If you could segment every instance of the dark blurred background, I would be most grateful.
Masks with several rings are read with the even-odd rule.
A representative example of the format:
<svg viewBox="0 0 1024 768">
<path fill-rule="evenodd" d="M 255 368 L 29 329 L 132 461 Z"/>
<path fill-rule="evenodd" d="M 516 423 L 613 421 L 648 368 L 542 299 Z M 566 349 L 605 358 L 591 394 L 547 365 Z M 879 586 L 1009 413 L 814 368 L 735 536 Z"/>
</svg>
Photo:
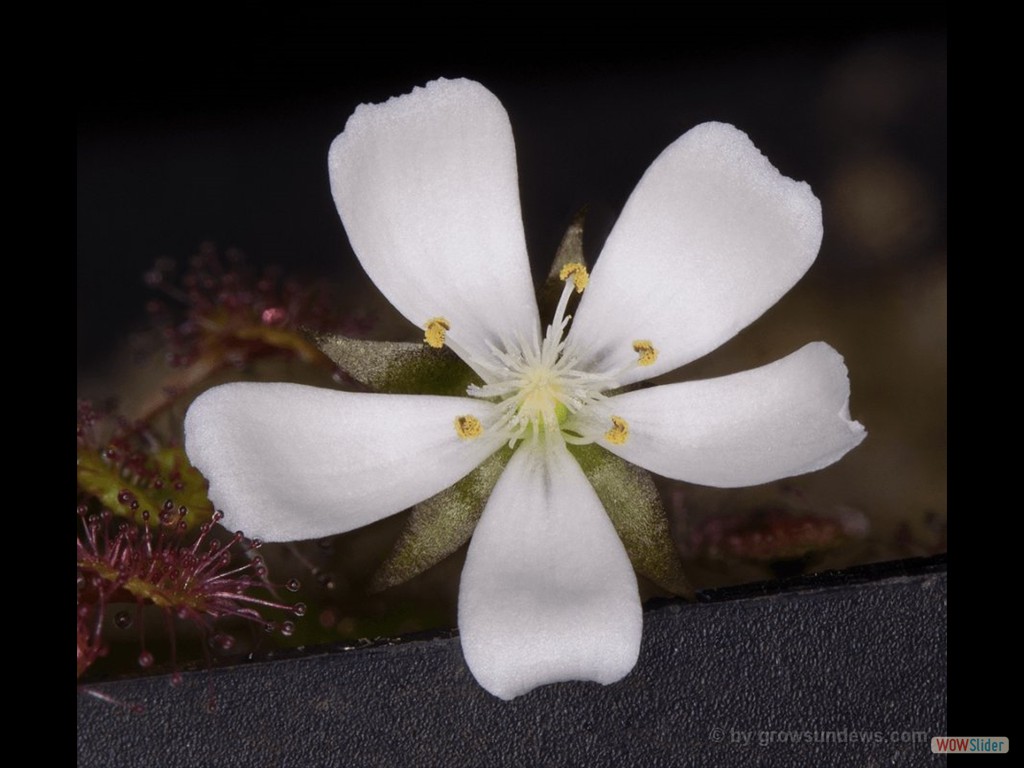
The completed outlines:
<svg viewBox="0 0 1024 768">
<path fill-rule="evenodd" d="M 507 24 L 519 46 L 490 45 L 478 19 L 438 16 L 362 19 L 359 5 L 343 25 L 315 18 L 286 22 L 256 34 L 199 18 L 177 18 L 151 36 L 104 40 L 79 70 L 77 237 L 79 392 L 93 397 L 120 392 L 127 371 L 119 352 L 130 333 L 145 325 L 143 275 L 158 257 L 185 261 L 204 240 L 243 250 L 255 264 L 279 264 L 290 274 L 341 283 L 353 310 L 373 312 L 379 338 L 412 338 L 416 332 L 386 306 L 355 260 L 331 200 L 326 169 L 327 148 L 358 103 L 383 101 L 439 76 L 477 78 L 500 98 L 509 113 L 517 143 L 523 214 L 535 275 L 542 276 L 574 212 L 588 205 L 585 246 L 592 261 L 635 183 L 662 149 L 694 124 L 713 119 L 741 127 L 783 174 L 809 182 L 824 206 L 825 239 L 817 262 L 799 285 L 760 320 L 720 350 L 675 374 L 675 379 L 718 375 L 770 362 L 813 340 L 826 340 L 846 357 L 852 380 L 851 412 L 870 432 L 866 442 L 833 468 L 786 483 L 732 492 L 666 484 L 663 488 L 678 548 L 697 587 L 717 586 L 811 569 L 940 552 L 946 549 L 946 23 L 941 5 L 819 5 L 790 8 L 737 5 L 711 19 L 700 6 L 686 6 L 686 25 L 658 17 L 598 18 L 596 9 L 575 9 L 573 19 L 530 19 L 509 11 Z M 360 540 L 339 537 L 331 556 L 357 570 L 375 567 Z M 454 589 L 445 586 L 437 625 L 454 625 Z M 437 583 L 458 578 L 456 561 L 418 588 L 437 597 Z M 379 538 L 392 541 L 401 524 L 385 521 Z"/>
<path fill-rule="evenodd" d="M 358 5 L 346 22 L 284 20 L 257 33 L 208 19 L 179 17 L 136 36 L 98 40 L 78 69 L 78 363 L 90 367 L 110 351 L 114 341 L 143 317 L 142 303 L 130 295 L 156 257 L 185 258 L 203 239 L 243 249 L 253 260 L 345 279 L 362 274 L 351 253 L 330 198 L 325 161 L 328 146 L 358 103 L 380 101 L 439 76 L 477 78 L 498 95 L 508 110 L 516 134 L 527 239 L 539 274 L 572 214 L 585 203 L 590 209 L 588 236 L 592 259 L 636 181 L 654 157 L 681 132 L 704 120 L 728 121 L 742 128 L 783 173 L 809 182 L 825 204 L 826 239 L 816 270 L 837 269 L 853 277 L 927 258 L 944 249 L 946 180 L 946 52 L 944 16 L 938 5 L 863 5 L 800 9 L 745 7 L 706 20 L 698 10 L 684 26 L 651 16 L 600 19 L 580 9 L 577 25 L 552 17 L 530 26 L 519 16 L 508 19 L 514 34 L 529 34 L 520 47 L 486 46 L 482 36 L 433 19 L 433 28 L 399 14 L 389 19 L 360 20 Z M 618 25 L 612 34 L 587 32 L 590 24 Z M 411 46 L 399 43 L 413 31 L 421 39 Z"/>
</svg>

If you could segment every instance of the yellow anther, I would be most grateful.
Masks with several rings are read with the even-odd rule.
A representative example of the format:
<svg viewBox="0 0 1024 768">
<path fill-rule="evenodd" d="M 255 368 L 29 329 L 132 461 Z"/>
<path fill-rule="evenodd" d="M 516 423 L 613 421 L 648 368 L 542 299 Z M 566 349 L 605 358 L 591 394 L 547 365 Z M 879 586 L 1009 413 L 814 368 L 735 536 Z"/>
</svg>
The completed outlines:
<svg viewBox="0 0 1024 768">
<path fill-rule="evenodd" d="M 424 341 L 430 346 L 438 349 L 443 347 L 445 340 L 445 334 L 451 327 L 448 321 L 442 317 L 434 317 L 425 324 L 425 334 Z"/>
<path fill-rule="evenodd" d="M 484 431 L 481 423 L 478 419 L 471 415 L 458 416 L 455 420 L 455 429 L 460 438 L 465 439 L 473 439 L 479 437 Z"/>
<path fill-rule="evenodd" d="M 615 445 L 622 445 L 627 441 L 629 434 L 629 430 L 628 423 L 622 418 L 618 416 L 612 416 L 611 420 L 613 424 L 612 428 L 606 432 L 604 436 L 607 441 Z"/>
<path fill-rule="evenodd" d="M 571 262 L 564 265 L 560 271 L 559 277 L 563 282 L 572 277 L 575 287 L 577 293 L 582 293 L 589 281 L 589 275 L 584 264 L 576 262 Z"/>
<path fill-rule="evenodd" d="M 638 362 L 639 366 L 650 366 L 657 360 L 658 352 L 649 340 L 635 340 L 632 345 L 634 351 L 638 353 L 639 357 Z"/>
</svg>

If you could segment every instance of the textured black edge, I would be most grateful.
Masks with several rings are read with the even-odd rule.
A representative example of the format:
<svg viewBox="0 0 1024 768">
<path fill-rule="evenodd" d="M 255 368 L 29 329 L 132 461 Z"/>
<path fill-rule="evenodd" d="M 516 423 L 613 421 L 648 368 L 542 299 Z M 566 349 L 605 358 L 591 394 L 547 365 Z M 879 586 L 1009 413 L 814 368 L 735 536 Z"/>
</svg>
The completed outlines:
<svg viewBox="0 0 1024 768">
<path fill-rule="evenodd" d="M 489 695 L 473 678 L 454 639 L 371 648 L 362 653 L 326 653 L 185 675 L 178 686 L 164 678 L 135 679 L 79 691 L 77 764 L 107 768 L 147 766 L 245 768 L 252 766 L 502 766 L 620 766 L 881 765 L 933 765 L 945 762 L 930 752 L 930 736 L 951 734 L 947 718 L 947 573 L 938 563 L 928 572 L 902 576 L 909 568 L 889 569 L 891 577 L 858 582 L 841 577 L 834 587 L 788 589 L 770 596 L 691 603 L 675 601 L 645 611 L 642 649 L 634 670 L 611 686 L 576 681 L 542 686 L 508 703 Z"/>
<path fill-rule="evenodd" d="M 864 564 L 840 570 L 828 570 L 800 576 L 768 581 L 754 582 L 729 587 L 699 591 L 697 595 L 698 602 L 718 602 L 766 596 L 799 591 L 821 589 L 873 582 L 893 578 L 946 572 L 948 559 L 946 552 L 938 555 Z M 648 605 L 654 605 L 653 599 Z"/>
<path fill-rule="evenodd" d="M 840 570 L 828 570 L 797 577 L 749 583 L 697 592 L 697 603 L 718 603 L 871 583 L 899 577 L 945 573 L 947 569 L 947 554 L 859 565 Z M 142 673 L 136 672 L 90 677 L 78 681 L 82 686 L 149 677 L 165 676 L 177 671 L 184 673 L 206 671 L 212 668 L 226 668 L 320 655 L 341 653 L 459 637 L 458 628 L 428 630 L 395 637 L 386 636 L 249 653 L 244 655 L 226 655 L 211 659 L 209 663 L 199 660 L 173 666 L 169 664 L 159 664 Z M 672 605 L 685 605 L 688 601 L 681 598 L 653 598 L 644 603 L 643 610 L 647 613 Z"/>
</svg>

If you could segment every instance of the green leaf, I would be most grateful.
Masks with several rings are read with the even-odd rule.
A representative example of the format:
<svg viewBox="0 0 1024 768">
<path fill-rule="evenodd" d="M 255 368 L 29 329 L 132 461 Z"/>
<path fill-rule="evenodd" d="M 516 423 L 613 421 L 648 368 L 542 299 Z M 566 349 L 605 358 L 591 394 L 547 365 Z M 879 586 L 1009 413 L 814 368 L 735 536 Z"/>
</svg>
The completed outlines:
<svg viewBox="0 0 1024 768">
<path fill-rule="evenodd" d="M 97 499 L 106 508 L 116 514 L 143 523 L 143 511 L 150 511 L 148 525 L 152 527 L 159 524 L 159 516 L 168 500 L 175 511 L 183 505 L 189 510 L 183 521 L 191 528 L 212 519 L 214 509 L 206 494 L 204 477 L 188 461 L 184 451 L 179 448 L 161 448 L 147 458 L 147 478 L 133 476 L 130 471 L 105 460 L 99 451 L 86 447 L 79 447 L 77 455 L 77 482 L 81 490 Z M 131 510 L 131 500 L 137 502 L 137 509 Z M 129 501 L 122 501 L 122 496 L 127 491 Z M 162 488 L 153 487 L 156 480 L 160 481 Z"/>
<path fill-rule="evenodd" d="M 457 550 L 470 538 L 497 481 L 513 452 L 506 446 L 488 458 L 476 469 L 459 482 L 419 504 L 414 508 L 391 554 L 372 579 L 371 590 L 378 591 L 403 583 L 436 564 Z"/>
<path fill-rule="evenodd" d="M 564 283 L 559 276 L 562 267 L 569 263 L 580 263 L 586 265 L 586 261 L 583 254 L 582 237 L 586 211 L 585 207 L 575 214 L 560 244 L 551 267 L 539 296 L 539 304 L 542 319 L 552 317 L 562 292 Z"/>
<path fill-rule="evenodd" d="M 590 480 L 624 545 L 635 570 L 661 587 L 675 594 L 694 599 L 694 591 L 687 580 L 678 554 L 671 539 L 668 520 L 652 477 L 647 471 L 623 460 L 596 444 L 568 446 Z"/>
<path fill-rule="evenodd" d="M 329 333 L 313 334 L 314 342 L 320 350 L 344 371 L 357 381 L 375 391 L 396 394 L 432 394 L 465 396 L 467 386 L 477 380 L 472 370 L 447 347 L 436 349 L 422 343 L 361 340 Z"/>
</svg>

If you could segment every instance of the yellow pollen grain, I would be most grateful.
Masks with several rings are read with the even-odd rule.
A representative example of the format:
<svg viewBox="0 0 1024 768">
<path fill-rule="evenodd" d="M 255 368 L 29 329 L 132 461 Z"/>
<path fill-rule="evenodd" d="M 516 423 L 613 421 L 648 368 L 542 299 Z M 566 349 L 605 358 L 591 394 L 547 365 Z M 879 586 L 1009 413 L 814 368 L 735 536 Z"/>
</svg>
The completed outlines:
<svg viewBox="0 0 1024 768">
<path fill-rule="evenodd" d="M 622 418 L 618 416 L 612 416 L 611 420 L 613 424 L 612 428 L 606 432 L 604 436 L 607 441 L 615 445 L 622 445 L 627 441 L 629 434 L 629 430 L 628 423 Z"/>
<path fill-rule="evenodd" d="M 650 366 L 657 360 L 658 352 L 649 340 L 635 340 L 632 345 L 634 351 L 638 353 L 639 357 L 638 362 L 639 366 Z"/>
<path fill-rule="evenodd" d="M 444 317 L 434 317 L 425 324 L 425 335 L 424 339 L 425 343 L 434 348 L 442 348 L 444 344 L 446 331 L 450 330 L 450 324 Z"/>
<path fill-rule="evenodd" d="M 473 439 L 479 437 L 484 431 L 481 423 L 478 419 L 471 415 L 458 416 L 455 420 L 455 429 L 460 438 L 465 439 Z"/>
<path fill-rule="evenodd" d="M 589 281 L 589 275 L 584 264 L 576 262 L 571 262 L 564 265 L 560 271 L 559 277 L 563 282 L 572 277 L 575 287 L 577 293 L 582 293 L 587 286 Z"/>
</svg>

